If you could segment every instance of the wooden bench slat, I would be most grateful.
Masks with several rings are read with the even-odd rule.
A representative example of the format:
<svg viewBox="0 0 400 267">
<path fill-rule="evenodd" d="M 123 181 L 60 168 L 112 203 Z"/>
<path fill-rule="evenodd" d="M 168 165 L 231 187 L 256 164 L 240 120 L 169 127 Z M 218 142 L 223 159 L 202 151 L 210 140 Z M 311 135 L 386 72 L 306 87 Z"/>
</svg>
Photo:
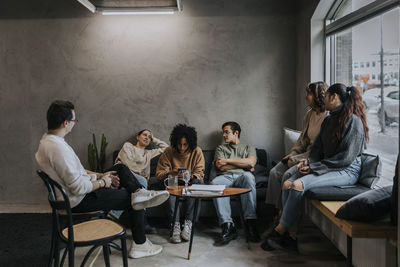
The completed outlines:
<svg viewBox="0 0 400 267">
<path fill-rule="evenodd" d="M 376 222 L 368 223 L 346 220 L 340 219 L 334 216 L 337 211 L 344 203 L 344 201 L 327 201 L 311 200 L 312 205 L 322 212 L 326 217 L 336 225 L 350 237 L 359 238 L 387 238 L 397 240 L 397 228 L 388 222 Z"/>
</svg>

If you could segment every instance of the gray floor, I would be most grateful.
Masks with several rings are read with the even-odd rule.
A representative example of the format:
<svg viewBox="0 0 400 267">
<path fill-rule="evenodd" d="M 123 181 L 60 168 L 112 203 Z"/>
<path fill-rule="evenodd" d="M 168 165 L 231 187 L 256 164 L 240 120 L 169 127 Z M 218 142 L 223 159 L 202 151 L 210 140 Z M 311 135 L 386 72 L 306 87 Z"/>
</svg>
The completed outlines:
<svg viewBox="0 0 400 267">
<path fill-rule="evenodd" d="M 188 242 L 177 244 L 168 243 L 168 229 L 158 229 L 159 234 L 155 235 L 148 235 L 148 238 L 154 243 L 160 244 L 164 247 L 162 253 L 156 256 L 138 259 L 128 259 L 129 266 L 208 266 L 228 266 L 232 267 L 237 266 L 303 266 L 345 266 L 345 259 L 342 255 L 322 233 L 310 222 L 302 222 L 299 238 L 299 254 L 281 251 L 264 252 L 257 243 L 250 243 L 251 247 L 249 251 L 246 246 L 244 236 L 242 231 L 239 239 L 234 241 L 227 245 L 222 247 L 214 246 L 214 241 L 220 230 L 216 227 L 210 227 L 203 222 L 199 222 L 196 226 L 191 258 L 187 261 L 188 246 Z M 114 252 L 111 256 L 111 266 L 123 266 L 120 252 Z M 95 256 L 88 262 L 94 262 L 92 266 L 104 266 L 102 252 Z M 85 250 L 79 249 L 77 253 L 76 263 L 80 262 Z M 264 236 L 270 229 L 264 229 Z"/>
</svg>

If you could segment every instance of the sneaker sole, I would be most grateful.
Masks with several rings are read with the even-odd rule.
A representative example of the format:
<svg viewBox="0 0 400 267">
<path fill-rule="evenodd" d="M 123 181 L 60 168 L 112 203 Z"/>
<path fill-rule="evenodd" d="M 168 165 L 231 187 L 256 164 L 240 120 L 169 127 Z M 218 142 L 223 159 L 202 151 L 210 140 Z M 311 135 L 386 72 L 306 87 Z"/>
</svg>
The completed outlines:
<svg viewBox="0 0 400 267">
<path fill-rule="evenodd" d="M 188 236 L 181 234 L 181 238 L 185 241 L 189 241 L 190 240 L 190 236 Z"/>
<path fill-rule="evenodd" d="M 135 210 L 141 210 L 147 208 L 149 208 L 161 205 L 163 203 L 169 198 L 169 192 L 165 191 L 165 192 L 143 202 L 135 203 L 132 204 L 132 208 Z"/>
<path fill-rule="evenodd" d="M 177 244 L 183 242 L 179 239 L 180 240 L 174 240 L 171 236 L 170 241 L 172 243 Z"/>
<path fill-rule="evenodd" d="M 153 256 L 162 252 L 162 246 L 160 249 L 152 252 L 146 252 L 136 251 L 132 253 L 129 254 L 129 257 L 132 258 L 136 259 L 150 256 Z"/>
</svg>

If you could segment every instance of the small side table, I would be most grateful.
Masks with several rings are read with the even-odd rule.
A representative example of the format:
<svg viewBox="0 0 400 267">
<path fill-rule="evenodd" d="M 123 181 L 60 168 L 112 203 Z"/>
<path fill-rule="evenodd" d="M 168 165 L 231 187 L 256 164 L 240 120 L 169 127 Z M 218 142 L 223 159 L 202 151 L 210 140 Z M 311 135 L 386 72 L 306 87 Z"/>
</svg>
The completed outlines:
<svg viewBox="0 0 400 267">
<path fill-rule="evenodd" d="M 191 251 L 194 233 L 196 214 L 197 214 L 198 204 L 200 199 L 208 199 L 224 197 L 230 197 L 235 196 L 239 198 L 240 215 L 242 224 L 245 230 L 246 236 L 246 243 L 249 248 L 248 238 L 247 227 L 246 227 L 243 215 L 243 211 L 240 199 L 240 195 L 247 193 L 252 190 L 248 188 L 233 188 L 229 187 L 225 188 L 223 194 L 219 195 L 186 195 L 182 194 L 182 190 L 185 186 L 179 186 L 177 190 L 166 189 L 172 196 L 176 196 L 173 218 L 173 222 L 175 222 L 177 214 L 178 204 L 180 199 L 190 198 L 194 198 L 195 200 L 193 215 L 193 219 L 190 239 L 189 246 L 188 256 L 188 260 L 190 260 Z M 170 232 L 170 237 L 172 237 L 173 229 L 173 223 Z"/>
</svg>

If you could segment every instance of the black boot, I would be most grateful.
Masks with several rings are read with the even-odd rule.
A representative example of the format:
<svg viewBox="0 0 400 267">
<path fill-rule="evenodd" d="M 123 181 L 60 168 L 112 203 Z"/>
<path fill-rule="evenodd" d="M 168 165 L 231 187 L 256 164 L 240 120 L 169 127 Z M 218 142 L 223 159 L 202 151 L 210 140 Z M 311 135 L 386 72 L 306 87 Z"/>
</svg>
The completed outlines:
<svg viewBox="0 0 400 267">
<path fill-rule="evenodd" d="M 261 241 L 260 235 L 259 235 L 257 227 L 256 219 L 248 219 L 247 221 L 246 219 L 248 230 L 248 237 L 250 242 L 254 242 L 256 243 Z"/>
<path fill-rule="evenodd" d="M 268 241 L 269 239 L 280 238 L 281 236 L 277 231 L 273 230 L 269 233 L 266 238 L 262 243 L 260 246 L 265 251 L 270 251 L 275 250 L 275 248 L 269 245 Z"/>
<path fill-rule="evenodd" d="M 284 250 L 286 250 L 298 252 L 298 248 L 297 239 L 293 239 L 287 232 L 283 235 L 281 235 L 279 234 L 266 239 L 268 240 L 265 241 L 267 242 L 269 246 L 275 249 Z"/>
<path fill-rule="evenodd" d="M 231 240 L 235 240 L 238 236 L 237 230 L 233 224 L 234 223 L 223 223 L 222 226 L 221 240 L 221 244 L 224 245 L 228 244 Z"/>
</svg>

